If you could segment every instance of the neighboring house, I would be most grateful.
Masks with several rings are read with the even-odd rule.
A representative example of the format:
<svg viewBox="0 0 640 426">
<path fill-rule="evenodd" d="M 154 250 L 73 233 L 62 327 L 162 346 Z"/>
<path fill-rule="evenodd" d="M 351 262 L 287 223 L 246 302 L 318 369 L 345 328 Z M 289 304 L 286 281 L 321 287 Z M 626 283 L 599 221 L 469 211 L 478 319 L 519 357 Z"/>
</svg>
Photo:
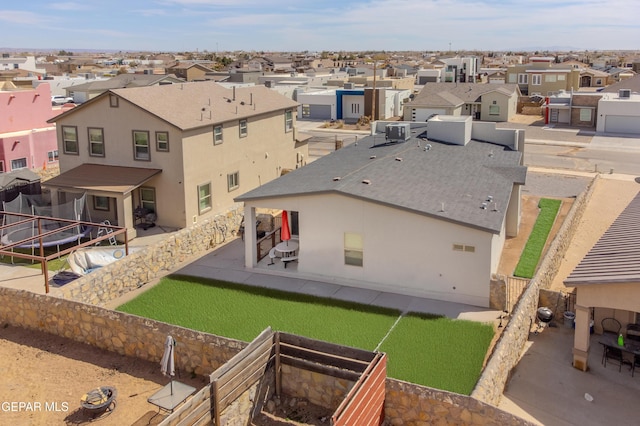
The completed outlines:
<svg viewBox="0 0 640 426">
<path fill-rule="evenodd" d="M 427 83 L 417 96 L 404 106 L 404 121 L 425 121 L 433 114 L 461 116 L 469 116 L 484 121 L 508 121 L 517 113 L 517 103 L 521 94 L 516 84 L 499 85 L 495 84 L 463 83 L 452 84 L 448 83 Z"/>
<path fill-rule="evenodd" d="M 293 71 L 293 62 L 291 58 L 280 56 L 271 56 L 267 57 L 264 57 L 265 63 L 265 71 L 278 72 L 289 72 Z"/>
<path fill-rule="evenodd" d="M 108 90 L 113 89 L 141 87 L 179 83 L 185 82 L 174 75 L 135 74 L 121 74 L 111 78 L 95 80 L 83 84 L 71 85 L 65 86 L 66 95 L 73 98 L 76 103 L 83 103 L 94 98 Z"/>
<path fill-rule="evenodd" d="M 3 173 L 0 173 L 0 207 L 2 207 L 2 203 L 14 200 L 20 193 L 27 195 L 41 194 L 41 179 L 39 175 L 27 169 L 20 169 L 15 171 Z"/>
<path fill-rule="evenodd" d="M 25 168 L 30 169 L 39 169 L 44 167 L 48 164 L 58 164 L 58 150 L 55 126 L 47 122 L 54 114 L 51 104 L 51 93 L 49 85 L 43 84 L 34 89 L 23 89 L 4 91 L 0 91 L 0 172 L 7 172 Z"/>
<path fill-rule="evenodd" d="M 45 182 L 55 200 L 64 198 L 64 193 L 87 191 L 91 217 L 100 220 L 108 219 L 113 223 L 127 228 L 131 239 L 136 236 L 135 217 L 143 213 L 154 213 L 157 225 L 173 228 L 184 228 L 199 221 L 228 211 L 234 207 L 233 196 L 277 178 L 284 170 L 303 166 L 308 153 L 307 144 L 296 140 L 295 123 L 296 103 L 264 87 L 256 87 L 227 89 L 212 81 L 109 90 L 86 103 L 51 120 L 57 125 L 61 174 Z"/>
<path fill-rule="evenodd" d="M 565 124 L 569 126 L 595 128 L 597 120 L 599 120 L 598 107 L 599 102 L 602 97 L 601 93 L 585 93 L 575 92 L 573 93 L 561 92 L 552 96 L 546 97 L 543 107 L 546 124 Z"/>
<path fill-rule="evenodd" d="M 363 116 L 372 116 L 373 88 L 365 88 L 353 89 L 345 88 L 313 91 L 297 93 L 298 109 L 298 114 L 300 118 L 320 120 L 342 120 L 354 122 Z M 393 117 L 401 117 L 403 113 L 404 103 L 411 95 L 411 90 L 398 90 L 381 88 L 376 90 L 377 94 L 377 99 L 375 115 L 377 119 L 387 119 Z"/>
<path fill-rule="evenodd" d="M 605 87 L 608 83 L 609 74 L 603 71 L 598 70 L 589 68 L 585 68 L 580 71 L 580 87 Z"/>
<path fill-rule="evenodd" d="M 598 67 L 594 66 L 593 69 L 599 70 L 608 74 L 606 85 L 611 85 L 624 80 L 631 78 L 637 74 L 631 69 L 627 68 L 611 67 L 607 66 L 603 67 Z"/>
<path fill-rule="evenodd" d="M 616 93 L 601 93 L 603 97 L 598 101 L 597 120 L 596 132 L 600 133 L 640 135 L 640 94 L 633 93 L 628 89 L 621 89 Z"/>
<path fill-rule="evenodd" d="M 555 58 L 549 57 L 532 57 L 529 64 L 521 65 L 514 65 L 507 67 L 506 76 L 506 80 L 508 84 L 518 84 L 520 90 L 523 95 L 536 95 L 548 96 L 554 92 L 558 92 L 562 90 L 569 92 L 572 90 L 577 91 L 580 84 L 580 69 L 575 66 L 554 63 Z"/>
<path fill-rule="evenodd" d="M 599 92 L 604 93 L 619 93 L 619 90 L 623 89 L 627 89 L 632 93 L 640 94 L 640 75 L 636 75 L 632 77 L 610 85 L 603 89 L 599 90 Z"/>
<path fill-rule="evenodd" d="M 207 73 L 214 72 L 213 63 L 206 63 L 206 64 L 190 62 L 179 62 L 179 63 L 166 69 L 167 74 L 174 74 L 178 78 L 188 82 L 197 81 L 205 81 Z"/>
<path fill-rule="evenodd" d="M 392 123 L 405 137 L 386 139 L 385 133 L 374 134 L 244 194 L 234 200 L 245 203 L 245 266 L 249 269 L 257 268 L 256 232 L 254 226 L 258 207 L 291 211 L 292 234 L 298 237 L 299 247 L 297 268 L 281 269 L 308 279 L 328 280 L 350 286 L 489 307 L 491 275 L 496 272 L 506 237 L 517 235 L 520 217 L 520 186 L 525 183 L 526 169 L 523 165 L 524 132 L 520 130 L 495 129 L 495 123 L 472 123 L 471 117 L 447 117 L 424 123 Z M 476 141 L 476 136 L 490 143 Z"/>
<path fill-rule="evenodd" d="M 475 83 L 479 67 L 478 57 L 472 56 L 470 57 L 464 57 L 442 58 L 437 61 L 434 65 L 441 65 L 443 73 L 441 82 Z"/>
<path fill-rule="evenodd" d="M 640 234 L 638 231 L 640 213 L 640 193 L 628 205 L 625 209 L 564 281 L 565 286 L 576 288 L 575 317 L 575 329 L 573 355 L 573 367 L 584 371 L 588 371 L 588 354 L 590 350 L 590 323 L 592 319 L 599 327 L 603 318 L 614 318 L 621 326 L 619 331 L 628 339 L 629 324 L 639 331 L 640 317 Z"/>
</svg>

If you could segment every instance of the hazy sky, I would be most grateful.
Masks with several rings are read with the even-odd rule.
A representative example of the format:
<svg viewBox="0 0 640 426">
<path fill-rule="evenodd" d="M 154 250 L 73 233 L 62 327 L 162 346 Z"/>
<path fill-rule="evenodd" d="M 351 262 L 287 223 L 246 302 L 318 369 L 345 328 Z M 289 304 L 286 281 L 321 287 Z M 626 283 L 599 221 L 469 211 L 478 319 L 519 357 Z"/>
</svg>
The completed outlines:
<svg viewBox="0 0 640 426">
<path fill-rule="evenodd" d="M 378 50 L 440 50 L 475 49 L 505 50 L 566 48 L 595 50 L 612 49 L 640 49 L 640 0 L 299 0 L 92 0 L 61 2 L 47 0 L 5 1 L 0 6 L 0 48 L 89 49 L 173 51 L 263 50 L 267 51 Z"/>
</svg>

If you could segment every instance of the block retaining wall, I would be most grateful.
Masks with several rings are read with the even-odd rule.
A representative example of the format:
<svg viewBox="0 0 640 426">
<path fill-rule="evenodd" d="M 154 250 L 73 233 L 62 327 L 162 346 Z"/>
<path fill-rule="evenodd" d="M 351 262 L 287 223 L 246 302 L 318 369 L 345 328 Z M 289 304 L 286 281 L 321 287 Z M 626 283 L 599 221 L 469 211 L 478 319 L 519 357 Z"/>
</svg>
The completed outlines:
<svg viewBox="0 0 640 426">
<path fill-rule="evenodd" d="M 512 315 L 493 351 L 473 392 L 472 397 L 493 405 L 498 405 L 512 369 L 517 365 L 522 351 L 527 340 L 532 326 L 536 319 L 536 312 L 539 305 L 540 290 L 549 288 L 558 271 L 566 252 L 593 192 L 595 178 L 586 190 L 577 197 L 554 240 L 551 244 L 535 275 L 522 295 L 520 300 L 513 310 Z"/>
</svg>

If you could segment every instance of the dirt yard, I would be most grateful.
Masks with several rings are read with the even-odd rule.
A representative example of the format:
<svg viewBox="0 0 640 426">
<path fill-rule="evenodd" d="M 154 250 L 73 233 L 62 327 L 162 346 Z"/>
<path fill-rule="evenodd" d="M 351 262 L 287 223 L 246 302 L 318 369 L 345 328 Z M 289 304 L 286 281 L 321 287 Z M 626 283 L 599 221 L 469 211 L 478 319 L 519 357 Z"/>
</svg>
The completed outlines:
<svg viewBox="0 0 640 426">
<path fill-rule="evenodd" d="M 158 409 L 147 402 L 147 398 L 168 383 L 169 379 L 161 374 L 159 364 L 144 361 L 115 354 L 48 334 L 9 326 L 0 329 L 0 366 L 3 376 L 0 386 L 0 425 L 79 425 L 91 423 L 92 418 L 80 407 L 80 399 L 86 392 L 101 386 L 114 386 L 117 392 L 116 405 L 112 412 L 98 422 L 103 425 L 157 425 L 164 417 L 158 414 Z M 199 389 L 205 385 L 205 379 L 184 374 L 175 379 Z"/>
</svg>

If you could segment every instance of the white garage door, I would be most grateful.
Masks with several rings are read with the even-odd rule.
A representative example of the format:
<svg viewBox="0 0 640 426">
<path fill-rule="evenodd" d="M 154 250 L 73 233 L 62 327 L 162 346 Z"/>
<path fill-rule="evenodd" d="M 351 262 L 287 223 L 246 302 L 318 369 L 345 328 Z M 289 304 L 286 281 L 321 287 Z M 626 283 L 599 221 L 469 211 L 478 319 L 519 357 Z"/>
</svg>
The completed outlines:
<svg viewBox="0 0 640 426">
<path fill-rule="evenodd" d="M 605 123 L 605 132 L 610 133 L 636 134 L 640 134 L 640 120 L 638 117 L 630 116 L 625 116 L 607 115 Z"/>
</svg>

